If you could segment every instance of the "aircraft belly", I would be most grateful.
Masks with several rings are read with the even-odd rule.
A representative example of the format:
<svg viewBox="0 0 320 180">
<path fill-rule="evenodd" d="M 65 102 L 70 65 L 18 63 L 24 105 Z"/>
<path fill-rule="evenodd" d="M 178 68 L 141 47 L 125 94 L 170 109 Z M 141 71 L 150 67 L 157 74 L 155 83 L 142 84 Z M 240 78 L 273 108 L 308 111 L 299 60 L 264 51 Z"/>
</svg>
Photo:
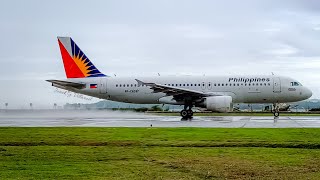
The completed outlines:
<svg viewBox="0 0 320 180">
<path fill-rule="evenodd" d="M 133 93 L 127 92 L 129 93 L 122 93 L 116 92 L 112 93 L 113 92 L 109 93 L 110 99 L 111 100 L 121 102 L 133 103 L 142 104 L 155 104 L 159 103 L 158 100 L 160 98 L 164 96 L 159 93 L 155 94 L 147 94 L 143 92 L 139 93 Z"/>
</svg>

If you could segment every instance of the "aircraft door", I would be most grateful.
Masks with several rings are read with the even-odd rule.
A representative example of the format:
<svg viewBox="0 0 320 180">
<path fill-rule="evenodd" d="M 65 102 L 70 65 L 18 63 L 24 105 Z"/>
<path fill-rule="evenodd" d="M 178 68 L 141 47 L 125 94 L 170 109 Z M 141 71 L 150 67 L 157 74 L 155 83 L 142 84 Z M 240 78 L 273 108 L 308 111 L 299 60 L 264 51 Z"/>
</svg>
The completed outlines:
<svg viewBox="0 0 320 180">
<path fill-rule="evenodd" d="M 105 78 L 100 78 L 100 85 L 99 83 L 100 87 L 99 85 L 100 94 L 106 94 L 107 92 L 107 79 Z"/>
<path fill-rule="evenodd" d="M 273 92 L 276 93 L 280 93 L 281 91 L 281 85 L 280 78 L 279 77 L 275 77 L 274 79 L 273 77 Z"/>
</svg>

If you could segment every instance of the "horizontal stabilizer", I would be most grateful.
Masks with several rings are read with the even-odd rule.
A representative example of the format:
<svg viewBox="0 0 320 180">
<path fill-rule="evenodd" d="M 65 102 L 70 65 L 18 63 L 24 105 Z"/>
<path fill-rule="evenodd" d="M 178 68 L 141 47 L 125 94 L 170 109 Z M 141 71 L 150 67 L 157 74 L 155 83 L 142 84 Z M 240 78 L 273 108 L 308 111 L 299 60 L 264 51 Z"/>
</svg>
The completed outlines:
<svg viewBox="0 0 320 180">
<path fill-rule="evenodd" d="M 52 83 L 52 86 L 58 87 L 62 87 L 66 88 L 70 87 L 78 89 L 82 89 L 86 87 L 86 84 L 84 83 L 78 83 L 65 81 L 57 80 L 45 80 Z"/>
</svg>

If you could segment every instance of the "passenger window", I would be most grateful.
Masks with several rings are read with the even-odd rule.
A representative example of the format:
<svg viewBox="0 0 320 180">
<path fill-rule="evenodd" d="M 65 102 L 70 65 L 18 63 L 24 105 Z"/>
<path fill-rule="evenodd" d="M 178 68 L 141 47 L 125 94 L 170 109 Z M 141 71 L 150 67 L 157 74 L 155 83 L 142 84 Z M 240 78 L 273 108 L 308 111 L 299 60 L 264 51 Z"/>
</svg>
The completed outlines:
<svg viewBox="0 0 320 180">
<path fill-rule="evenodd" d="M 239 84 L 236 85 L 239 86 Z"/>
<path fill-rule="evenodd" d="M 185 86 L 185 84 L 182 85 Z"/>
<path fill-rule="evenodd" d="M 213 85 L 216 86 L 216 84 Z"/>
<path fill-rule="evenodd" d="M 190 86 L 193 86 L 193 84 L 190 84 Z"/>
<path fill-rule="evenodd" d="M 178 86 L 178 84 L 175 85 Z"/>
<path fill-rule="evenodd" d="M 221 86 L 224 86 L 224 84 L 221 84 Z"/>
<path fill-rule="evenodd" d="M 197 84 L 194 84 L 194 86 L 197 86 Z"/>
<path fill-rule="evenodd" d="M 189 84 L 186 85 L 189 86 Z"/>
<path fill-rule="evenodd" d="M 135 87 L 138 85 L 134 84 L 134 88 Z"/>
<path fill-rule="evenodd" d="M 121 87 L 121 83 L 119 86 Z"/>
<path fill-rule="evenodd" d="M 118 84 L 116 84 L 116 87 L 118 87 Z"/>
<path fill-rule="evenodd" d="M 220 84 L 217 85 L 220 86 Z"/>
<path fill-rule="evenodd" d="M 131 87 L 133 87 L 133 84 L 131 84 Z"/>
</svg>

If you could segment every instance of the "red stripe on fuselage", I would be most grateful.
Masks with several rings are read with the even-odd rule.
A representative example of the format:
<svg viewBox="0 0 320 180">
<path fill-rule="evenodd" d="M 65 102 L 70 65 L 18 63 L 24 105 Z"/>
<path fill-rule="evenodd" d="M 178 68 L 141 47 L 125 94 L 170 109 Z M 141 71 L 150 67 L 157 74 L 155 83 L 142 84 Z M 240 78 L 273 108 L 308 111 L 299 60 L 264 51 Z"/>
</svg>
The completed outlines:
<svg viewBox="0 0 320 180">
<path fill-rule="evenodd" d="M 79 68 L 72 58 L 71 56 L 66 49 L 62 43 L 58 40 L 61 53 L 67 78 L 81 78 L 85 77 L 84 75 Z"/>
</svg>

